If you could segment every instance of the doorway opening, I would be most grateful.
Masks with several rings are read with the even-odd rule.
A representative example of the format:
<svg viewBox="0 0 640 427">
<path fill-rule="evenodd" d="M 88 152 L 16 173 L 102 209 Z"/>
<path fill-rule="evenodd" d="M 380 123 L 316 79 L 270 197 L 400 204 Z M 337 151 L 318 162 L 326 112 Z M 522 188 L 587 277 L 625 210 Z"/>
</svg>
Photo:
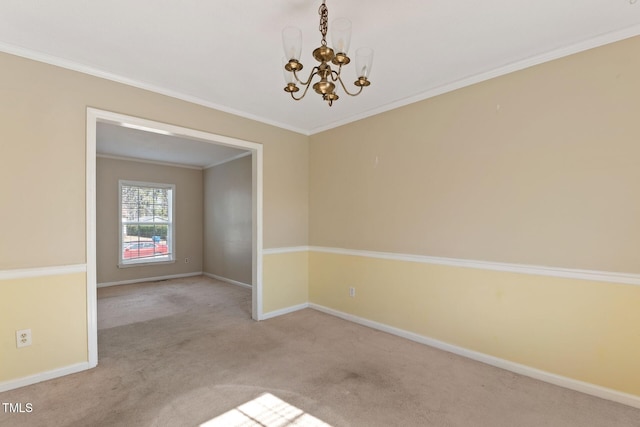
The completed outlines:
<svg viewBox="0 0 640 427">
<path fill-rule="evenodd" d="M 251 162 L 252 236 L 251 252 L 252 266 L 252 319 L 262 320 L 262 205 L 263 195 L 262 190 L 263 158 L 262 145 L 256 143 L 169 124 L 92 108 L 87 108 L 86 178 L 86 221 L 87 291 L 87 331 L 89 364 L 92 368 L 98 363 L 97 344 L 97 264 L 96 249 L 97 245 L 96 206 L 96 164 L 98 129 L 99 124 L 109 124 L 196 141 L 200 144 L 208 144 L 242 150 L 251 156 Z"/>
</svg>

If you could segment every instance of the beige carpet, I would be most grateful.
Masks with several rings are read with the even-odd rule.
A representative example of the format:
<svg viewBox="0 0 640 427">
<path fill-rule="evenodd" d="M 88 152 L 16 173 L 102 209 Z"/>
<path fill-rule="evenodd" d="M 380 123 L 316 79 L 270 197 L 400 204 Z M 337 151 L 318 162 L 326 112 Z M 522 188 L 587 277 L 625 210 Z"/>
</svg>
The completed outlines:
<svg viewBox="0 0 640 427">
<path fill-rule="evenodd" d="M 250 290 L 200 277 L 186 279 L 99 289 L 99 366 L 95 369 L 0 394 L 0 402 L 32 402 L 32 413 L 5 414 L 0 406 L 0 426 L 7 426 L 320 426 L 536 426 L 640 426 L 640 410 L 540 382 L 307 309 L 259 323 L 250 320 Z"/>
</svg>

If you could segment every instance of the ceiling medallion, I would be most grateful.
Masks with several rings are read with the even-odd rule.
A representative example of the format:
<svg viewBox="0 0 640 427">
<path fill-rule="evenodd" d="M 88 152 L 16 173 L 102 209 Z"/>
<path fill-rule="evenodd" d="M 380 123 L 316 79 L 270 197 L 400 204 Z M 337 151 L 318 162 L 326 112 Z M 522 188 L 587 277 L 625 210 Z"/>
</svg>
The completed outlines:
<svg viewBox="0 0 640 427">
<path fill-rule="evenodd" d="M 333 21 L 331 30 L 333 49 L 327 45 L 326 37 L 328 26 L 328 9 L 323 1 L 318 12 L 320 16 L 320 23 L 319 30 L 322 35 L 321 46 L 313 50 L 313 56 L 320 64 L 313 68 L 307 80 L 302 82 L 297 73 L 303 69 L 303 64 L 299 62 L 302 45 L 302 37 L 301 30 L 295 27 L 286 27 L 282 32 L 283 45 L 285 53 L 284 64 L 284 75 L 287 85 L 284 90 L 291 94 L 292 98 L 297 101 L 303 99 L 315 77 L 319 77 L 319 81 L 313 84 L 313 89 L 331 106 L 339 97 L 336 91 L 336 82 L 340 83 L 345 93 L 351 96 L 357 96 L 362 92 L 363 88 L 370 85 L 368 78 L 371 70 L 373 58 L 373 50 L 369 48 L 361 48 L 357 50 L 355 59 L 356 73 L 358 77 L 354 84 L 359 89 L 354 93 L 349 93 L 341 77 L 342 66 L 350 63 L 351 59 L 347 56 L 351 35 L 351 22 L 346 18 L 339 18 Z M 300 98 L 294 94 L 300 90 L 298 83 L 305 88 Z M 330 64 L 336 66 L 337 70 L 332 69 Z"/>
</svg>

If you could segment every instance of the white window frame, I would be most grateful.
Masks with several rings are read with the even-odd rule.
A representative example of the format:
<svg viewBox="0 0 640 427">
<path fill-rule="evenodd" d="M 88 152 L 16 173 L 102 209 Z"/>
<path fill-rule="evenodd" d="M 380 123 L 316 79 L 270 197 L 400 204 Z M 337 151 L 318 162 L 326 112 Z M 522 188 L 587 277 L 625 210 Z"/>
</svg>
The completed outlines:
<svg viewBox="0 0 640 427">
<path fill-rule="evenodd" d="M 125 268 L 139 266 L 165 264 L 175 263 L 175 184 L 149 182 L 126 180 L 118 180 L 118 212 L 119 224 L 118 267 Z M 124 228 L 127 224 L 122 219 L 122 186 L 128 186 L 145 187 L 150 188 L 167 189 L 171 190 L 169 196 L 169 213 L 167 245 L 168 247 L 168 254 L 166 258 L 152 259 L 154 258 L 134 259 L 123 259 L 123 244 Z"/>
</svg>

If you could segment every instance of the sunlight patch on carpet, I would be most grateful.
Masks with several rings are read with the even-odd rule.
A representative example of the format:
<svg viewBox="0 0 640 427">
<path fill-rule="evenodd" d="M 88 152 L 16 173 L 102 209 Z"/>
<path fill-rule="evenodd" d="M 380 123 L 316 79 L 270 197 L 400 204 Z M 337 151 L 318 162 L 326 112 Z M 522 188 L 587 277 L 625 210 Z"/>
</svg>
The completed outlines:
<svg viewBox="0 0 640 427">
<path fill-rule="evenodd" d="M 330 425 L 318 419 L 298 408 L 284 401 L 269 393 L 263 393 L 258 397 L 200 425 L 200 427 L 252 427 L 256 426 L 267 427 L 286 427 L 290 426 L 331 427 Z"/>
</svg>

